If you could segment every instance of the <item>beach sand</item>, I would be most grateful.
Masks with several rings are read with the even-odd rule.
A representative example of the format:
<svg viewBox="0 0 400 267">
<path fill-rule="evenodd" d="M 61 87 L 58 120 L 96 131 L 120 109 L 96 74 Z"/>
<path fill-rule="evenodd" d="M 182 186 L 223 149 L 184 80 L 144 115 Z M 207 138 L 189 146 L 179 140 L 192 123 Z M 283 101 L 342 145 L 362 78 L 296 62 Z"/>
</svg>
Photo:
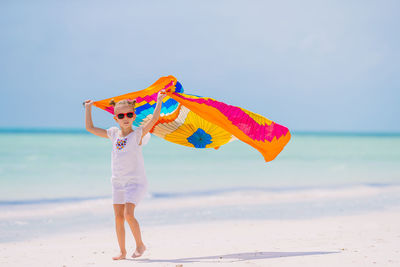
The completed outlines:
<svg viewBox="0 0 400 267">
<path fill-rule="evenodd" d="M 117 266 L 232 266 L 380 266 L 400 266 L 400 209 L 393 208 L 382 211 L 362 213 L 355 215 L 338 216 L 306 219 L 276 220 L 231 220 L 161 226 L 150 226 L 142 225 L 142 235 L 148 250 L 141 258 L 114 261 L 110 258 L 119 253 L 114 228 L 107 228 L 55 235 L 16 242 L 0 243 L 0 266 Z M 128 257 L 134 252 L 134 242 L 128 227 L 126 226 Z"/>
</svg>

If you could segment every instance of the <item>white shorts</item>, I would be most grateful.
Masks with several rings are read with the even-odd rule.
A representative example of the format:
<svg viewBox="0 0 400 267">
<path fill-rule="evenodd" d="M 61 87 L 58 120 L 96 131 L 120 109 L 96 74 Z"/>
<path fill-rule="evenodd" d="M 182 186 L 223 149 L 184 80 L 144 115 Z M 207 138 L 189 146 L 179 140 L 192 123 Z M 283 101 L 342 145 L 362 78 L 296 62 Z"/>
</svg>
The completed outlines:
<svg viewBox="0 0 400 267">
<path fill-rule="evenodd" d="M 147 192 L 147 181 L 146 183 L 124 182 L 126 183 L 120 182 L 114 182 L 113 180 L 112 185 L 112 196 L 113 204 L 119 204 L 132 203 L 136 205 L 136 207 L 139 203 L 145 196 Z"/>
</svg>

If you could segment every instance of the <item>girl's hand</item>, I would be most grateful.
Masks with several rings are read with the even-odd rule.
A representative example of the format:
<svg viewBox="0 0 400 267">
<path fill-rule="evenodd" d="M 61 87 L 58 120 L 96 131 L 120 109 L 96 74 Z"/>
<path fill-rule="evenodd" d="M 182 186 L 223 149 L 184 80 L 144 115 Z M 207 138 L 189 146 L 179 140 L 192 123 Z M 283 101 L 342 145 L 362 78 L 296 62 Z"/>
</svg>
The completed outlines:
<svg viewBox="0 0 400 267">
<path fill-rule="evenodd" d="M 159 90 L 157 97 L 157 102 L 162 101 L 166 95 L 166 91 L 164 89 L 160 91 Z"/>
<path fill-rule="evenodd" d="M 87 100 L 84 102 L 85 108 L 91 107 L 93 105 L 94 101 L 92 100 Z"/>
</svg>

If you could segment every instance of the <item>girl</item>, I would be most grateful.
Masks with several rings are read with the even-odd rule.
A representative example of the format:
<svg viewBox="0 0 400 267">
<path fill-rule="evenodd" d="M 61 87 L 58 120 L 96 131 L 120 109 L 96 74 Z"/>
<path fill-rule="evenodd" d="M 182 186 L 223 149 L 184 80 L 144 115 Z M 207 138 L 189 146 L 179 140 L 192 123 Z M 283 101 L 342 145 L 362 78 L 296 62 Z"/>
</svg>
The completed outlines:
<svg viewBox="0 0 400 267">
<path fill-rule="evenodd" d="M 124 222 L 127 220 L 136 242 L 136 249 L 132 256 L 133 258 L 140 257 L 146 249 L 141 237 L 140 227 L 134 215 L 135 208 L 147 191 L 147 181 L 144 168 L 144 164 L 141 147 L 146 141 L 144 137 L 152 128 L 159 119 L 162 101 L 166 94 L 164 89 L 157 94 L 157 103 L 151 120 L 142 127 L 132 130 L 132 124 L 136 117 L 134 106 L 137 101 L 123 100 L 116 103 L 113 100 L 109 103 L 114 106 L 115 121 L 119 124 L 120 128 L 112 127 L 106 130 L 99 128 L 93 126 L 91 115 L 92 100 L 85 101 L 86 114 L 85 117 L 86 130 L 98 136 L 111 139 L 113 145 L 111 166 L 112 164 L 112 195 L 115 218 L 116 231 L 120 252 L 113 260 L 120 260 L 126 258 L 125 238 L 125 231 Z"/>
</svg>

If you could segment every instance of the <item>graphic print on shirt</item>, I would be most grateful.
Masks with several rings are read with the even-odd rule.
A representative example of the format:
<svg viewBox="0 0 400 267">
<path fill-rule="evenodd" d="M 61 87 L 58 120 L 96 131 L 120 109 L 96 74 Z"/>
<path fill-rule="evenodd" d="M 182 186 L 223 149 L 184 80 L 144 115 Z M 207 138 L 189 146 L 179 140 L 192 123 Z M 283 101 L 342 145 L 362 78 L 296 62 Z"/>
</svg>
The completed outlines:
<svg viewBox="0 0 400 267">
<path fill-rule="evenodd" d="M 116 147 L 118 150 L 122 150 L 126 145 L 127 141 L 127 138 L 121 139 L 118 138 L 116 143 Z"/>
</svg>

